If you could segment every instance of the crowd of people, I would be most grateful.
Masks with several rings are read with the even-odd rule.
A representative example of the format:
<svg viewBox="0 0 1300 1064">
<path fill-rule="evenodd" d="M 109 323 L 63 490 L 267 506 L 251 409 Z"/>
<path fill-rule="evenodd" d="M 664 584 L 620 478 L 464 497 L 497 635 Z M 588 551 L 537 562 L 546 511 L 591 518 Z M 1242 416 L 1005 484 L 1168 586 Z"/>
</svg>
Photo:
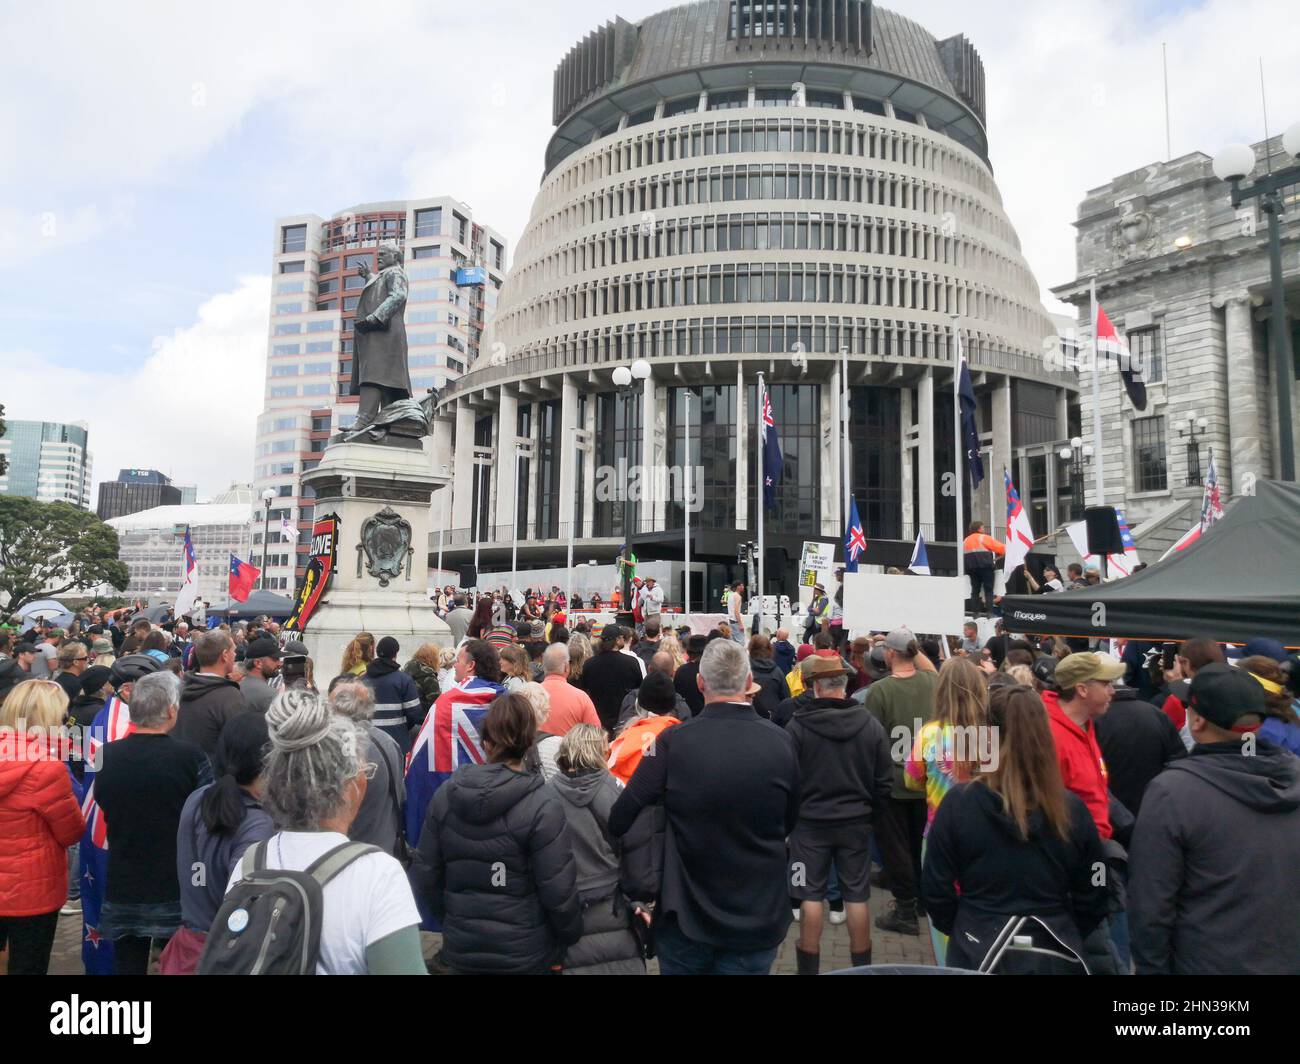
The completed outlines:
<svg viewBox="0 0 1300 1064">
<path fill-rule="evenodd" d="M 1300 972 L 1300 922 L 1288 915 L 1300 876 L 1300 668 L 1280 644 L 1264 639 L 1238 649 L 1204 637 L 1170 647 L 1119 640 L 1105 647 L 967 628 L 961 638 L 931 638 L 900 629 L 851 637 L 824 604 L 802 636 L 751 634 L 724 622 L 706 634 L 669 627 L 647 578 L 634 625 L 576 620 L 558 588 L 514 606 L 507 596 L 438 592 L 449 635 L 413 648 L 384 633 L 358 632 L 338 661 L 320 661 L 269 617 L 204 628 L 90 609 L 63 628 L 15 622 L 0 628 L 0 941 L 10 974 L 46 972 L 60 917 L 79 919 L 87 973 L 314 971 L 323 974 L 554 973 L 661 974 L 767 974 L 795 920 L 797 972 L 818 974 L 826 923 L 846 925 L 852 966 L 872 965 L 873 930 L 930 938 L 936 966 L 993 972 L 1222 974 Z M 872 888 L 891 896 L 872 919 Z"/>
</svg>

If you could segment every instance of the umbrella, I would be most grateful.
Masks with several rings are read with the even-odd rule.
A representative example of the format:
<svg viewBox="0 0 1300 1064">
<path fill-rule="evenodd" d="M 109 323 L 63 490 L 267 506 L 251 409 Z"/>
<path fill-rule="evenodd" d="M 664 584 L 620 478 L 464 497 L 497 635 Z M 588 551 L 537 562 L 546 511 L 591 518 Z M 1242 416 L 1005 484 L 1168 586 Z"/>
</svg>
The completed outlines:
<svg viewBox="0 0 1300 1064">
<path fill-rule="evenodd" d="M 25 622 L 32 623 L 38 619 L 47 621 L 57 627 L 66 627 L 73 619 L 73 614 L 60 602 L 51 599 L 34 601 L 21 608 L 17 613 Z"/>
</svg>

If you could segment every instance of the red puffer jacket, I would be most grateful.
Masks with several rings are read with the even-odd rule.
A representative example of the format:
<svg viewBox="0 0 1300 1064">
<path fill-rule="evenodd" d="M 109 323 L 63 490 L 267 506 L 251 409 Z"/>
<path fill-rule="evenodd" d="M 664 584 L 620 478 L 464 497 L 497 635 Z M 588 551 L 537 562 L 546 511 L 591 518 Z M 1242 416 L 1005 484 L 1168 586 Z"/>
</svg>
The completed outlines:
<svg viewBox="0 0 1300 1064">
<path fill-rule="evenodd" d="M 31 739 L 15 751 L 13 733 L 0 738 L 0 916 L 30 916 L 58 910 L 66 900 L 68 883 L 66 849 L 81 838 L 85 826 L 66 765 L 51 756 L 45 743 Z"/>
</svg>

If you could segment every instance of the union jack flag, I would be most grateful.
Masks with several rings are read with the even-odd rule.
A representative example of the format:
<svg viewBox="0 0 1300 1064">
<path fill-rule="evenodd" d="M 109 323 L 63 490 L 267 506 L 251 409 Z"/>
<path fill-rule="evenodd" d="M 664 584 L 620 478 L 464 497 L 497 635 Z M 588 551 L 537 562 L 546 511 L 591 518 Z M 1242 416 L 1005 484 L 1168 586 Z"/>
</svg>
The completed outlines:
<svg viewBox="0 0 1300 1064">
<path fill-rule="evenodd" d="M 1211 448 L 1204 484 L 1200 527 L 1202 532 L 1206 531 L 1215 522 L 1224 516 L 1224 510 L 1222 504 L 1220 487 L 1214 462 L 1213 450 Z"/>
<path fill-rule="evenodd" d="M 82 946 L 83 964 L 87 975 L 115 975 L 113 947 L 110 939 L 102 938 L 98 929 L 104 897 L 104 887 L 106 880 L 108 842 L 106 820 L 94 796 L 94 778 L 101 764 L 104 745 L 124 737 L 132 731 L 128 705 L 115 694 L 108 698 L 88 729 L 82 812 L 87 824 L 80 850 L 83 927 Z"/>
</svg>

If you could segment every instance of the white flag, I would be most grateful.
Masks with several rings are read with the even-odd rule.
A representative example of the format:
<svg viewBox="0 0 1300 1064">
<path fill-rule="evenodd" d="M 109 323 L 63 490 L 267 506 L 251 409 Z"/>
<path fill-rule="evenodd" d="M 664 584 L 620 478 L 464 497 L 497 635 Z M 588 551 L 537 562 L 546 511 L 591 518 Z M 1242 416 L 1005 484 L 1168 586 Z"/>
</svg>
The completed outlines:
<svg viewBox="0 0 1300 1064">
<path fill-rule="evenodd" d="M 288 541 L 297 542 L 298 538 L 298 531 L 292 524 L 287 516 L 282 516 L 281 521 L 281 531 L 282 541 Z"/>
<path fill-rule="evenodd" d="M 183 544 L 182 563 L 183 581 L 176 598 L 173 608 L 174 617 L 178 619 L 191 611 L 198 594 L 198 576 L 196 560 L 193 548 L 190 529 L 187 525 Z"/>
</svg>

